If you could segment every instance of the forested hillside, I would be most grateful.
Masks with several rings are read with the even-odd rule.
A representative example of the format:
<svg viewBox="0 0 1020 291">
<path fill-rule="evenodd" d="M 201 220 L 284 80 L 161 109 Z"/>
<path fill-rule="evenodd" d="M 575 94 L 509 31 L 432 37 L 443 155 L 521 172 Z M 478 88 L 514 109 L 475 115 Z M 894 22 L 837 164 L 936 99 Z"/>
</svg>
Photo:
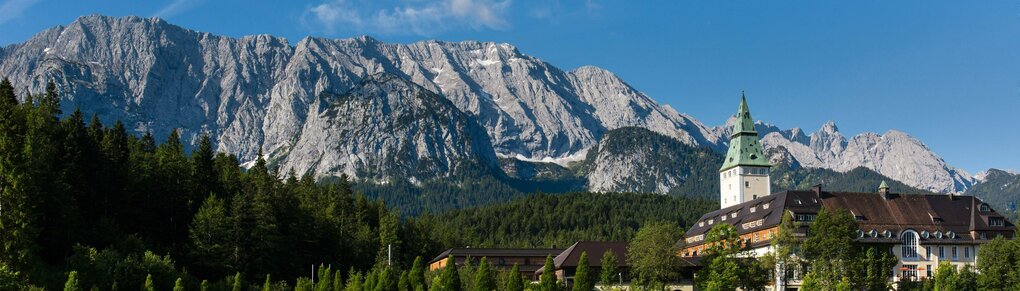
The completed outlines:
<svg viewBox="0 0 1020 291">
<path fill-rule="evenodd" d="M 0 290 L 31 284 L 49 289 L 60 289 L 69 271 L 75 271 L 83 287 L 136 289 L 149 276 L 157 289 L 170 290 L 176 278 L 196 290 L 201 279 L 216 281 L 238 272 L 258 281 L 269 273 L 281 280 L 293 280 L 314 264 L 330 264 L 339 270 L 366 270 L 377 264 L 385 245 L 395 245 L 398 265 L 405 265 L 417 255 L 431 255 L 438 249 L 419 225 L 404 223 L 384 204 L 354 193 L 345 181 L 319 186 L 308 175 L 300 179 L 291 175 L 282 180 L 261 160 L 244 172 L 233 155 L 213 152 L 208 138 L 203 137 L 197 149 L 188 155 L 175 131 L 160 144 L 147 134 L 139 138 L 128 134 L 120 122 L 104 127 L 95 116 L 88 123 L 78 110 L 59 120 L 58 99 L 52 85 L 43 96 L 26 96 L 20 105 L 8 81 L 0 84 L 0 211 Z"/>
<path fill-rule="evenodd" d="M 967 191 L 966 194 L 975 196 L 992 205 L 998 212 L 1009 216 L 1012 221 L 1016 221 L 1018 215 L 1017 206 L 1017 201 L 1020 200 L 1020 174 L 1012 173 L 996 169 L 991 169 L 985 173 L 982 181 Z"/>
<path fill-rule="evenodd" d="M 534 195 L 506 203 L 454 211 L 421 217 L 422 224 L 430 225 L 437 241 L 447 246 L 498 247 L 565 247 L 579 240 L 612 241 L 628 241 L 644 222 L 654 220 L 675 222 L 683 227 L 687 227 L 705 213 L 718 208 L 718 202 L 704 199 L 669 196 L 654 194 L 616 193 L 599 194 L 593 193 L 572 193 L 561 195 Z"/>
</svg>

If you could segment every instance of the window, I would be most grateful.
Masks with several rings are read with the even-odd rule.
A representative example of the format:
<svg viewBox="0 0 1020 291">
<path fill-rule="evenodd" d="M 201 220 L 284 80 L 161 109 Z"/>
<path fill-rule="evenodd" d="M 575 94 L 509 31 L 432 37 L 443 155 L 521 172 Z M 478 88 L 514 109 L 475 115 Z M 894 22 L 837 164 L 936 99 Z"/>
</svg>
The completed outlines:
<svg viewBox="0 0 1020 291">
<path fill-rule="evenodd" d="M 945 247 L 943 246 L 938 246 L 938 255 L 940 259 L 944 259 L 946 258 L 945 253 Z"/>
<path fill-rule="evenodd" d="M 757 206 L 752 206 L 749 211 L 749 212 L 753 213 L 757 211 L 756 210 Z"/>
<path fill-rule="evenodd" d="M 987 236 L 985 232 L 979 232 L 979 236 L 981 240 L 987 240 Z"/>
<path fill-rule="evenodd" d="M 926 265 L 926 277 L 931 278 L 933 277 L 933 274 L 932 265 L 928 264 L 930 265 Z"/>
<path fill-rule="evenodd" d="M 929 247 L 925 247 L 926 253 L 925 259 L 927 260 L 931 260 L 931 256 L 932 254 L 931 250 L 931 246 L 927 246 Z"/>
<path fill-rule="evenodd" d="M 745 181 L 745 188 L 749 188 L 750 187 L 749 185 L 749 181 Z"/>
<path fill-rule="evenodd" d="M 723 215 L 722 217 L 721 215 L 721 219 L 722 221 L 726 221 L 727 219 L 727 215 Z"/>
<path fill-rule="evenodd" d="M 917 274 L 917 265 L 903 265 L 901 274 L 901 278 L 914 279 L 916 278 Z"/>
<path fill-rule="evenodd" d="M 953 261 L 958 259 L 958 248 L 957 246 L 953 246 L 951 249 L 951 253 Z"/>
<path fill-rule="evenodd" d="M 761 207 L 764 209 L 768 209 L 770 204 L 765 204 Z"/>
<path fill-rule="evenodd" d="M 814 220 L 815 219 L 815 215 L 813 214 L 797 214 L 796 217 L 795 217 L 797 221 L 808 222 L 810 222 Z"/>
<path fill-rule="evenodd" d="M 989 225 L 992 226 L 997 226 L 999 227 L 1004 226 L 1004 219 L 1001 217 L 992 217 L 990 218 L 989 219 Z"/>
<path fill-rule="evenodd" d="M 928 239 L 930 237 L 930 233 L 927 231 L 922 231 L 921 233 L 921 237 L 925 239 Z"/>
<path fill-rule="evenodd" d="M 986 204 L 981 204 L 979 208 L 980 212 L 989 212 L 991 211 L 990 207 Z"/>
<path fill-rule="evenodd" d="M 907 231 L 902 234 L 902 245 L 901 252 L 903 258 L 917 258 L 917 243 L 918 241 L 916 232 L 911 231 Z"/>
<path fill-rule="evenodd" d="M 964 258 L 970 258 L 970 247 L 964 247 Z"/>
<path fill-rule="evenodd" d="M 759 236 L 758 233 L 754 233 L 753 236 L 753 240 L 751 241 L 756 242 L 759 240 Z"/>
<path fill-rule="evenodd" d="M 734 212 L 730 214 L 731 219 L 732 218 L 735 218 L 737 214 L 738 213 Z"/>
</svg>

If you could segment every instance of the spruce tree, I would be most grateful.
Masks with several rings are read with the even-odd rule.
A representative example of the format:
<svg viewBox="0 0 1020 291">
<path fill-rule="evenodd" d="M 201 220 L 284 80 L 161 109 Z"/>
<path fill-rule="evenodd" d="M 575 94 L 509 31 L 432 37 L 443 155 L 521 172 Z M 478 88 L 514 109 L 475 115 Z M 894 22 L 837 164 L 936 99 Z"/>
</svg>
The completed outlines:
<svg viewBox="0 0 1020 291">
<path fill-rule="evenodd" d="M 402 291 L 412 291 L 412 288 L 409 281 L 411 279 L 409 278 L 410 274 L 409 271 L 405 270 L 401 272 L 397 285 L 397 290 Z"/>
<path fill-rule="evenodd" d="M 0 238 L 4 239 L 0 246 L 0 266 L 19 272 L 30 272 L 35 260 L 36 241 L 39 231 L 35 223 L 36 210 L 30 198 L 28 186 L 29 178 L 25 159 L 22 154 L 24 130 L 24 121 L 17 107 L 18 103 L 11 84 L 9 80 L 5 78 L 0 84 L 0 133 Z"/>
<path fill-rule="evenodd" d="M 68 278 L 64 286 L 64 291 L 81 291 L 83 290 L 80 286 L 78 278 L 78 274 L 77 271 L 72 271 L 68 273 Z"/>
<path fill-rule="evenodd" d="M 553 291 L 557 290 L 557 279 L 555 275 L 555 268 L 553 258 L 551 255 L 548 255 L 545 262 L 542 275 L 540 277 L 540 291 Z"/>
<path fill-rule="evenodd" d="M 215 155 L 212 146 L 211 140 L 208 134 L 203 134 L 200 139 L 198 146 L 192 153 L 191 161 L 192 169 L 192 178 L 196 189 L 194 190 L 196 195 L 206 196 L 212 193 L 221 193 L 219 185 L 219 175 L 214 163 Z"/>
<path fill-rule="evenodd" d="M 177 278 L 175 282 L 175 284 L 173 288 L 173 291 L 184 291 L 185 289 L 184 285 L 183 280 L 182 278 Z"/>
<path fill-rule="evenodd" d="M 148 274 L 142 287 L 142 291 L 155 291 L 156 289 L 154 284 L 153 279 L 151 274 Z"/>
<path fill-rule="evenodd" d="M 200 271 L 211 277 L 219 277 L 224 275 L 228 267 L 223 263 L 228 262 L 231 253 L 229 236 L 231 225 L 223 200 L 211 194 L 202 204 L 192 221 L 189 236 L 191 240 L 191 253 L 194 262 Z"/>
<path fill-rule="evenodd" d="M 455 257 L 451 255 L 448 257 L 446 266 L 443 271 L 441 276 L 441 280 L 439 290 L 446 291 L 461 291 L 460 275 L 456 263 Z"/>
<path fill-rule="evenodd" d="M 495 279 L 491 273 L 489 264 L 487 258 L 483 257 L 481 260 L 477 269 L 475 272 L 475 280 L 474 287 L 476 291 L 491 291 L 496 290 L 496 284 Z"/>
<path fill-rule="evenodd" d="M 590 265 L 588 260 L 588 256 L 586 252 L 582 252 L 578 264 L 575 274 L 574 279 L 572 291 L 590 291 L 594 289 L 594 284 L 595 282 L 591 276 L 590 271 Z"/>
<path fill-rule="evenodd" d="M 237 272 L 233 278 L 232 282 L 232 286 L 231 290 L 234 291 L 243 291 L 244 287 L 244 283 L 242 275 L 240 272 Z"/>
<path fill-rule="evenodd" d="M 612 285 L 613 283 L 617 283 L 619 275 L 617 269 L 617 258 L 615 254 L 612 250 L 608 250 L 602 255 L 601 264 L 600 283 L 603 285 Z"/>
<path fill-rule="evenodd" d="M 271 291 L 272 289 L 272 285 L 271 276 L 268 274 L 267 274 L 264 282 L 262 287 L 262 291 Z"/>
<path fill-rule="evenodd" d="M 425 269 L 423 260 L 421 256 L 417 256 L 414 261 L 413 261 L 408 280 L 410 287 L 412 290 L 421 286 L 423 289 L 425 286 Z"/>
<path fill-rule="evenodd" d="M 519 264 L 515 263 L 507 274 L 506 284 L 504 288 L 505 291 L 524 291 L 524 282 L 523 278 L 520 273 Z"/>
</svg>

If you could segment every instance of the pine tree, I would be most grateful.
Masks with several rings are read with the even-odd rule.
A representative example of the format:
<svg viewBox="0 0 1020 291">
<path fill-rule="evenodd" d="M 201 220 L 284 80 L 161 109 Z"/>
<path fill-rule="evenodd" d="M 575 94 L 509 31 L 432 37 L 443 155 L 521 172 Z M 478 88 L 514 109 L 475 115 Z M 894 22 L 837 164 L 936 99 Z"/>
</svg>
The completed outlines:
<svg viewBox="0 0 1020 291">
<path fill-rule="evenodd" d="M 64 286 L 64 291 L 81 291 L 83 290 L 80 286 L 78 278 L 78 274 L 77 271 L 72 271 L 68 273 L 68 278 Z"/>
<path fill-rule="evenodd" d="M 491 291 L 496 290 L 496 284 L 495 279 L 491 273 L 489 264 L 487 258 L 483 257 L 481 260 L 477 269 L 475 272 L 475 280 L 474 287 L 476 291 Z"/>
<path fill-rule="evenodd" d="M 506 286 L 504 288 L 505 291 L 524 291 L 524 282 L 520 272 L 519 264 L 515 263 L 507 274 Z"/>
<path fill-rule="evenodd" d="M 553 291 L 557 290 L 557 279 L 554 274 L 555 270 L 553 259 L 552 255 L 548 255 L 545 262 L 542 275 L 540 277 L 540 291 Z"/>
<path fill-rule="evenodd" d="M 142 288 L 143 291 L 154 291 L 156 290 L 151 273 L 146 276 L 146 278 Z"/>
<path fill-rule="evenodd" d="M 174 285 L 173 291 L 184 291 L 185 289 L 184 284 L 182 278 L 177 278 L 175 282 L 175 287 Z"/>
<path fill-rule="evenodd" d="M 587 252 L 582 252 L 581 256 L 580 256 L 577 268 L 575 273 L 573 286 L 572 291 L 590 291 L 594 289 L 594 281 L 590 273 L 590 269 Z"/>
<path fill-rule="evenodd" d="M 618 278 L 617 263 L 617 259 L 615 254 L 612 250 L 608 250 L 602 255 L 601 264 L 600 283 L 603 285 L 612 285 L 615 281 L 616 283 Z"/>
</svg>

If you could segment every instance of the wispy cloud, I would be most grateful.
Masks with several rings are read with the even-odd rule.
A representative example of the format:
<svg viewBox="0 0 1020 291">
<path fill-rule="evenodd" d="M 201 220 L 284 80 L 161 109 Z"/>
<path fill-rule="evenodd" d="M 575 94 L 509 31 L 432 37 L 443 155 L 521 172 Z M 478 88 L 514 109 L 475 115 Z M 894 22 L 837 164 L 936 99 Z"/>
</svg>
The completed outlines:
<svg viewBox="0 0 1020 291">
<path fill-rule="evenodd" d="M 3 24 L 13 19 L 20 17 L 23 12 L 30 7 L 40 1 L 38 0 L 8 0 L 0 4 L 0 24 Z"/>
<path fill-rule="evenodd" d="M 164 18 L 173 16 L 197 6 L 202 0 L 174 0 L 169 4 L 163 7 L 152 16 L 156 17 Z"/>
<path fill-rule="evenodd" d="M 342 30 L 359 33 L 410 34 L 429 36 L 453 29 L 465 27 L 476 30 L 487 29 L 503 30 L 510 27 L 510 23 L 505 19 L 504 15 L 511 2 L 510 0 L 497 1 L 491 0 L 444 0 L 398 4 L 381 4 L 373 1 L 357 2 L 346 0 L 330 0 L 318 5 L 307 8 L 302 18 L 303 23 L 312 28 L 330 34 L 338 33 Z"/>
</svg>

